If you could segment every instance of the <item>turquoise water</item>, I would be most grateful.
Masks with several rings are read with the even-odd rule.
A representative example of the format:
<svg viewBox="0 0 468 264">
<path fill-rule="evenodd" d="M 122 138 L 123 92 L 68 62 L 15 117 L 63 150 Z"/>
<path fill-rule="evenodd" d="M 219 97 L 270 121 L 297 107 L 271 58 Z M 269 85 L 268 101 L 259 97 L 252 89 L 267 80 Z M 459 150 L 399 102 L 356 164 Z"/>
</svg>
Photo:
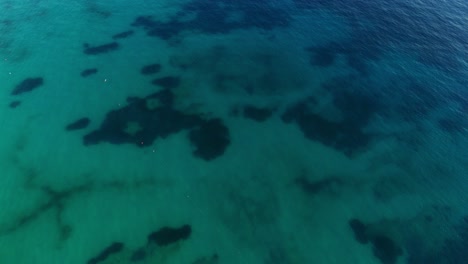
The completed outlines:
<svg viewBox="0 0 468 264">
<path fill-rule="evenodd" d="M 467 263 L 468 231 L 467 183 L 468 41 L 468 8 L 464 2 L 423 0 L 416 4 L 397 1 L 392 3 L 370 2 L 261 0 L 93 1 L 0 0 L 0 129 L 0 263 L 30 264 L 79 263 L 187 263 L 191 264 L 238 263 L 411 263 Z"/>
</svg>

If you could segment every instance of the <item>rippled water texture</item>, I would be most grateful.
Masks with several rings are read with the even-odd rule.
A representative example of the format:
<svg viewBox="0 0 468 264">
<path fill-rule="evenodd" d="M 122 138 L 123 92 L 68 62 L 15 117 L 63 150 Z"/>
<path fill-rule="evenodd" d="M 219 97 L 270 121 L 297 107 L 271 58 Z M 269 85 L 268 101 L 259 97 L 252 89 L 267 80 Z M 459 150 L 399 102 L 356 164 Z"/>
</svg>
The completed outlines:
<svg viewBox="0 0 468 264">
<path fill-rule="evenodd" d="M 252 264 L 357 263 L 462 264 L 468 259 L 468 172 L 468 89 L 468 7 L 464 1 L 352 1 L 274 0 L 78 1 L 0 0 L 0 246 L 0 264 L 108 264 L 125 263 Z"/>
</svg>

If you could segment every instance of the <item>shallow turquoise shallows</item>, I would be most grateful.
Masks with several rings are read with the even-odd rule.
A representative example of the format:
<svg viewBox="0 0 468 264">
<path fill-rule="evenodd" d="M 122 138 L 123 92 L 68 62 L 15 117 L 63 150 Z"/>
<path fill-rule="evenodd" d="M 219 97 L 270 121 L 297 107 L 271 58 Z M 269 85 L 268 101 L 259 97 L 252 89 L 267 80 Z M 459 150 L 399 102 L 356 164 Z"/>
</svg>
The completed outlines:
<svg viewBox="0 0 468 264">
<path fill-rule="evenodd" d="M 468 6 L 464 0 L 385 1 L 301 0 L 206 0 L 114 1 L 0 0 L 0 264 L 369 264 L 468 264 Z"/>
</svg>

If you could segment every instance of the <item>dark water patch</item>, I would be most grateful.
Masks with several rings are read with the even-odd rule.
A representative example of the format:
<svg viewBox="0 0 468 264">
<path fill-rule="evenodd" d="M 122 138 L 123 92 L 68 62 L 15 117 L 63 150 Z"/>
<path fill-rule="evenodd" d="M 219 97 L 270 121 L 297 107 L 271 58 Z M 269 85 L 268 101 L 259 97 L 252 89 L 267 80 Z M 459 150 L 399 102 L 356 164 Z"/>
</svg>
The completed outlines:
<svg viewBox="0 0 468 264">
<path fill-rule="evenodd" d="M 84 3 L 86 12 L 90 13 L 91 14 L 96 15 L 100 17 L 105 19 L 110 17 L 112 14 L 110 11 L 106 10 L 101 6 L 99 5 L 97 1 L 91 0 L 86 0 Z"/>
<path fill-rule="evenodd" d="M 374 256 L 378 258 L 383 264 L 392 264 L 397 263 L 398 258 L 403 254 L 402 248 L 396 244 L 393 240 L 386 236 L 382 235 L 378 235 L 371 238 L 371 242 L 373 246 L 373 252 Z"/>
<path fill-rule="evenodd" d="M 330 66 L 334 61 L 336 56 L 339 55 L 345 56 L 348 66 L 355 70 L 359 73 L 364 75 L 368 75 L 368 62 L 378 60 L 383 52 L 382 48 L 378 45 L 372 45 L 376 40 L 367 38 L 371 37 L 362 32 L 360 33 L 356 33 L 351 37 L 340 42 L 333 41 L 320 46 L 313 46 L 306 49 L 313 53 L 310 62 L 313 65 L 324 67 Z"/>
<path fill-rule="evenodd" d="M 189 129 L 199 124 L 200 120 L 197 116 L 184 114 L 171 108 L 168 104 L 172 99 L 172 93 L 166 91 L 162 91 L 135 101 L 122 108 L 110 111 L 101 125 L 99 129 L 84 136 L 83 140 L 85 145 L 89 145 L 96 144 L 103 141 L 115 144 L 131 143 L 142 147 L 151 145 L 156 138 L 165 138 L 171 134 L 176 133 L 184 129 Z"/>
<path fill-rule="evenodd" d="M 149 75 L 154 74 L 160 72 L 161 68 L 162 68 L 161 64 L 148 64 L 150 65 L 143 66 L 141 70 L 140 71 L 141 74 L 145 75 Z"/>
<path fill-rule="evenodd" d="M 420 248 L 421 242 L 419 239 L 426 239 L 422 237 L 411 242 L 410 247 L 407 247 L 408 255 L 408 264 L 437 264 L 441 263 L 454 264 L 465 263 L 468 258 L 468 216 L 464 216 L 454 227 L 455 231 L 455 235 L 446 238 L 440 246 L 436 248 L 432 248 L 429 250 L 424 250 Z"/>
<path fill-rule="evenodd" d="M 16 108 L 21 105 L 21 101 L 15 100 L 16 101 L 12 101 L 9 105 L 9 107 L 13 109 Z"/>
<path fill-rule="evenodd" d="M 2 55 L 4 52 L 5 54 L 8 53 L 12 45 L 13 41 L 10 39 L 2 39 L 4 38 L 0 39 L 0 51 L 2 51 Z"/>
<path fill-rule="evenodd" d="M 322 8 L 326 1 L 322 0 L 293 0 L 293 1 L 296 6 L 297 7 L 301 9 L 309 9 L 318 8 Z"/>
<path fill-rule="evenodd" d="M 13 20 L 9 19 L 2 19 L 1 21 L 0 19 L 0 23 L 2 26 L 9 27 L 13 25 Z"/>
<path fill-rule="evenodd" d="M 140 248 L 140 249 L 135 250 L 132 254 L 130 258 L 130 261 L 133 262 L 138 262 L 146 260 L 147 254 L 144 248 Z"/>
<path fill-rule="evenodd" d="M 235 29 L 256 27 L 261 29 L 270 30 L 276 27 L 283 27 L 288 25 L 291 19 L 289 12 L 278 6 L 273 5 L 270 1 L 262 0 L 253 2 L 246 0 L 235 1 L 227 0 L 215 2 L 207 0 L 197 0 L 189 2 L 184 8 L 184 11 L 196 12 L 199 18 L 193 21 L 198 24 L 200 29 L 208 33 L 219 33 L 228 32 Z M 229 17 L 235 12 L 242 14 L 242 16 L 236 20 Z M 217 24 L 215 27 L 209 24 Z M 202 18 L 207 16 L 207 20 Z M 217 13 L 211 15 L 209 13 Z"/>
<path fill-rule="evenodd" d="M 390 46 L 395 46 L 411 53 L 418 53 L 416 59 L 426 64 L 443 70 L 450 71 L 464 67 L 461 58 L 468 58 L 468 32 L 458 25 L 464 24 L 463 17 L 468 11 L 468 7 L 462 2 L 437 2 L 435 6 L 431 4 L 421 4 L 416 2 L 400 1 L 385 2 L 373 1 L 361 1 L 352 5 L 342 0 L 321 1 L 294 0 L 295 4 L 302 9 L 310 8 L 317 9 L 325 8 L 347 19 L 349 24 L 353 27 L 355 34 L 366 36 L 363 48 L 386 48 Z M 364 27 L 362 21 L 368 22 L 371 26 Z"/>
<path fill-rule="evenodd" d="M 105 44 L 96 46 L 92 46 L 86 43 L 84 45 L 84 50 L 83 52 L 88 55 L 97 55 L 102 53 L 106 53 L 117 50 L 118 49 L 120 45 L 116 42 L 112 42 Z"/>
<path fill-rule="evenodd" d="M 373 137 L 373 136 L 360 131 L 362 126 L 361 122 L 352 122 L 348 120 L 340 122 L 333 122 L 324 118 L 319 115 L 314 113 L 309 109 L 307 100 L 298 103 L 286 110 L 282 116 L 282 120 L 286 123 L 290 123 L 295 122 L 299 127 L 307 139 L 318 141 L 325 145 L 336 149 L 349 156 L 355 153 L 369 145 Z M 361 117 L 358 117 L 359 121 L 361 121 Z"/>
<path fill-rule="evenodd" d="M 147 30 L 147 35 L 153 37 L 158 37 L 164 40 L 168 40 L 177 35 L 181 32 L 188 29 L 185 27 L 184 23 L 175 21 L 173 21 L 170 23 L 160 24 L 160 25 L 152 27 L 151 30 Z"/>
<path fill-rule="evenodd" d="M 168 89 L 164 89 L 162 90 L 157 92 L 149 95 L 146 97 L 145 107 L 150 110 L 154 110 L 159 108 L 161 107 L 165 107 L 169 108 L 172 107 L 174 100 L 174 96 L 172 91 Z"/>
<path fill-rule="evenodd" d="M 82 76 L 80 77 L 88 77 L 88 76 L 96 74 L 98 71 L 98 69 L 96 68 L 88 68 L 90 69 L 86 69 L 82 71 L 80 75 Z"/>
<path fill-rule="evenodd" d="M 268 264 L 272 264 L 289 263 L 293 263 L 293 262 L 289 256 L 289 253 L 283 246 L 279 245 L 274 245 L 276 246 L 271 246 L 268 250 L 268 252 L 264 258 L 263 262 L 261 263 Z"/>
<path fill-rule="evenodd" d="M 427 116 L 444 102 L 453 93 L 444 88 L 420 81 L 408 76 L 399 76 L 384 84 L 375 83 L 360 75 L 350 75 L 333 78 L 324 82 L 321 86 L 333 95 L 333 104 L 340 110 L 344 117 L 344 122 L 362 127 L 369 123 L 371 119 L 377 115 L 383 116 L 389 118 L 395 118 L 409 122 L 416 123 L 420 122 L 422 118 Z"/>
<path fill-rule="evenodd" d="M 44 81 L 43 78 L 39 77 L 34 77 L 32 78 L 28 78 L 19 83 L 11 93 L 13 95 L 21 95 L 19 94 L 30 92 L 35 89 L 43 85 Z"/>
<path fill-rule="evenodd" d="M 311 58 L 310 60 L 310 64 L 314 66 L 327 67 L 332 65 L 335 59 L 336 55 L 336 53 L 329 49 L 325 47 L 321 47 L 313 48 L 314 47 L 306 49 L 312 52 Z"/>
<path fill-rule="evenodd" d="M 337 188 L 343 185 L 345 183 L 340 179 L 335 177 L 327 178 L 315 181 L 312 181 L 307 178 L 308 177 L 302 176 L 301 177 L 297 177 L 294 182 L 306 193 L 309 195 L 316 195 L 323 192 L 330 192 L 335 193 Z"/>
<path fill-rule="evenodd" d="M 173 94 L 168 88 L 143 98 L 131 97 L 126 106 L 109 112 L 101 124 L 100 128 L 84 136 L 83 141 L 83 145 L 93 145 L 102 142 L 108 142 L 114 144 L 123 144 L 128 143 L 143 147 L 149 146 L 158 138 L 164 138 L 184 130 L 191 130 L 189 136 L 192 143 L 196 148 L 194 152 L 195 156 L 208 160 L 214 159 L 216 157 L 223 154 L 229 143 L 229 132 L 220 119 L 211 119 L 207 120 L 199 116 L 191 114 L 186 114 L 173 108 Z"/>
<path fill-rule="evenodd" d="M 85 117 L 83 117 L 67 125 L 65 129 L 68 131 L 84 129 L 85 128 L 90 124 L 90 119 Z"/>
<path fill-rule="evenodd" d="M 153 20 L 152 16 L 137 16 L 134 21 L 131 25 L 131 26 L 138 27 L 142 27 L 146 30 L 150 30 L 151 29 L 157 25 L 157 21 Z"/>
<path fill-rule="evenodd" d="M 54 224 L 57 225 L 60 241 L 61 242 L 69 238 L 72 230 L 71 226 L 64 223 L 63 217 L 63 213 L 65 209 L 66 202 L 72 197 L 89 190 L 91 186 L 88 184 L 84 184 L 70 187 L 64 190 L 56 190 L 49 186 L 36 185 L 34 182 L 38 175 L 37 171 L 33 169 L 29 169 L 25 171 L 26 181 L 25 188 L 37 190 L 45 195 L 46 199 L 45 201 L 36 205 L 27 212 L 23 212 L 8 225 L 4 225 L 0 230 L 0 235 L 7 235 L 24 228 L 50 212 L 52 209 L 55 216 L 53 219 Z"/>
<path fill-rule="evenodd" d="M 153 80 L 152 83 L 154 85 L 160 86 L 167 89 L 172 89 L 178 87 L 180 83 L 180 79 L 179 77 L 171 76 L 168 76 L 159 78 Z"/>
<path fill-rule="evenodd" d="M 360 81 L 360 77 L 352 76 L 348 76 L 344 77 L 340 77 L 331 79 L 323 83 L 321 87 L 333 94 L 333 103 L 341 112 L 343 116 L 343 122 L 350 126 L 361 127 L 365 126 L 375 114 L 382 111 L 385 107 L 381 99 L 378 95 L 378 90 Z"/>
<path fill-rule="evenodd" d="M 372 232 L 369 231 L 370 227 L 358 219 L 351 219 L 348 223 L 353 232 L 355 238 L 358 243 L 363 244 L 367 244 L 370 242 L 372 246 L 372 250 L 375 257 L 380 260 L 381 263 L 386 264 L 393 264 L 397 263 L 399 257 L 403 255 L 403 249 L 391 238 L 383 234 Z"/>
<path fill-rule="evenodd" d="M 461 94 L 454 94 L 451 96 L 453 100 L 459 104 L 460 106 L 460 110 L 464 115 L 468 115 L 468 91 L 464 90 L 459 93 Z M 468 87 L 468 81 L 466 81 L 466 86 L 461 86 L 464 87 Z"/>
<path fill-rule="evenodd" d="M 406 194 L 412 191 L 411 185 L 405 177 L 400 176 L 387 176 L 379 177 L 375 182 L 372 188 L 372 194 L 376 201 L 384 203 L 388 203 L 397 196 Z M 401 137 L 395 136 L 396 139 L 403 143 L 405 143 L 413 148 L 416 148 L 421 144 L 413 138 L 418 136 L 419 135 L 413 135 L 417 133 L 404 133 L 409 135 L 404 135 Z M 406 138 L 403 136 L 408 136 L 412 138 Z"/>
<path fill-rule="evenodd" d="M 195 146 L 194 155 L 207 161 L 212 160 L 224 154 L 225 150 L 230 143 L 229 131 L 227 127 L 224 125 L 220 119 L 210 119 L 212 120 L 205 121 L 198 127 L 190 131 L 189 136 L 191 143 Z"/>
<path fill-rule="evenodd" d="M 131 26 L 141 27 L 146 31 L 149 36 L 159 37 L 166 40 L 171 38 L 184 31 L 190 31 L 201 32 L 209 34 L 222 34 L 227 33 L 233 30 L 250 28 L 254 27 L 266 30 L 270 30 L 276 27 L 283 27 L 288 25 L 291 19 L 290 15 L 287 11 L 268 2 L 263 0 L 253 2 L 245 0 L 234 1 L 228 0 L 215 1 L 207 0 L 192 0 L 183 5 L 180 11 L 174 15 L 167 21 L 162 22 L 156 20 L 150 16 L 140 16 L 135 19 Z M 187 14 L 193 15 L 191 19 L 186 19 Z"/>
<path fill-rule="evenodd" d="M 123 31 L 125 32 L 118 33 L 112 36 L 112 39 L 116 40 L 121 39 L 127 38 L 133 35 L 134 33 L 134 31 L 133 30 L 129 30 L 127 31 Z"/>
<path fill-rule="evenodd" d="M 118 253 L 122 251 L 124 247 L 124 244 L 120 242 L 114 242 L 103 250 L 97 255 L 89 260 L 87 263 L 90 264 L 97 264 L 97 263 L 105 261 L 110 255 Z"/>
<path fill-rule="evenodd" d="M 258 122 L 262 122 L 265 121 L 273 115 L 274 109 L 265 107 L 264 108 L 251 105 L 245 105 L 243 109 L 243 116 L 250 119 L 254 120 Z"/>
<path fill-rule="evenodd" d="M 347 55 L 346 59 L 348 66 L 349 66 L 354 69 L 358 72 L 362 74 L 367 74 L 368 72 L 368 68 L 367 61 L 360 56 L 358 55 L 352 54 L 348 54 L 350 55 Z"/>
<path fill-rule="evenodd" d="M 352 230 L 354 234 L 355 239 L 361 244 L 366 244 L 370 241 L 369 240 L 367 233 L 367 225 L 365 224 L 361 221 L 357 219 L 352 219 L 349 221 L 349 225 Z"/>
<path fill-rule="evenodd" d="M 439 106 L 443 99 L 443 95 L 437 93 L 438 89 L 435 87 L 428 84 L 423 84 L 413 81 L 408 84 L 400 83 L 396 88 L 400 90 L 401 94 L 397 95 L 399 99 L 394 107 L 395 109 L 400 115 L 402 119 L 411 121 L 419 119 L 426 116 L 437 107 Z"/>
<path fill-rule="evenodd" d="M 148 235 L 148 243 L 154 243 L 159 246 L 167 246 L 171 244 L 176 243 L 180 241 L 188 239 L 190 237 L 192 230 L 190 225 L 184 225 L 178 228 L 168 227 L 164 227 Z"/>
<path fill-rule="evenodd" d="M 133 103 L 138 101 L 142 99 L 141 98 L 134 96 L 129 96 L 126 98 L 126 102 L 129 103 Z"/>
<path fill-rule="evenodd" d="M 444 117 L 439 119 L 437 122 L 438 127 L 444 131 L 451 133 L 457 133 L 462 132 L 467 130 L 468 126 L 468 122 L 466 120 L 466 116 L 465 118 L 457 116 L 450 116 L 448 117 Z"/>
<path fill-rule="evenodd" d="M 453 238 L 447 239 L 445 244 L 441 255 L 445 256 L 445 259 L 449 260 L 448 263 L 461 263 L 468 259 L 468 251 L 466 250 L 468 247 L 468 216 L 465 216 L 460 222 L 460 223 L 456 225 L 457 236 Z"/>
<path fill-rule="evenodd" d="M 201 257 L 192 262 L 191 264 L 215 264 L 219 263 L 219 258 L 218 254 L 214 254 L 210 256 L 207 256 Z"/>
</svg>

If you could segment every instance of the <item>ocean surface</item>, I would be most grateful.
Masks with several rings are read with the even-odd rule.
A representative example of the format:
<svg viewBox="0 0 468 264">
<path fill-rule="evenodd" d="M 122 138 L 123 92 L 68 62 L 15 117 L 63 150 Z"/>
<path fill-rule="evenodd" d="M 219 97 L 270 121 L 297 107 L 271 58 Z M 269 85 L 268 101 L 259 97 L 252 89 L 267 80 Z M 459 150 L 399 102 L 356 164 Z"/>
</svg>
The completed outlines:
<svg viewBox="0 0 468 264">
<path fill-rule="evenodd" d="M 110 1 L 0 0 L 0 264 L 251 264 L 361 263 L 366 264 L 468 264 L 468 4 L 460 0 L 381 1 L 303 0 L 116 0 Z"/>
</svg>

